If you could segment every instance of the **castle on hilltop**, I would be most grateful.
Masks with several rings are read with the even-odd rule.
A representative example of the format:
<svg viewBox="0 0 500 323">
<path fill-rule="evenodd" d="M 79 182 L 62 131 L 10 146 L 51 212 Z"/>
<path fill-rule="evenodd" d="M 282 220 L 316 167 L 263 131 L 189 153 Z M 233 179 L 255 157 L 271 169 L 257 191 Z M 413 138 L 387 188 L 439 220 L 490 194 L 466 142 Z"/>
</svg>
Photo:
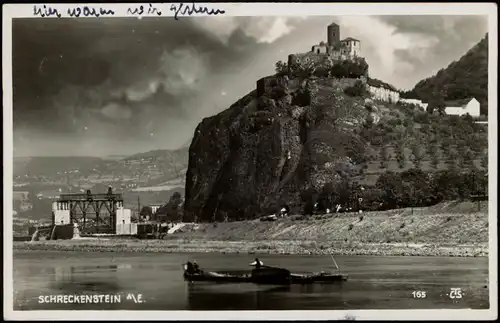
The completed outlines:
<svg viewBox="0 0 500 323">
<path fill-rule="evenodd" d="M 311 52 L 318 54 L 326 54 L 330 56 L 336 57 L 340 56 L 355 57 L 360 56 L 361 50 L 361 42 L 358 40 L 350 37 L 340 40 L 340 26 L 335 23 L 331 23 L 327 28 L 327 43 L 321 42 L 317 45 L 312 46 Z"/>
<path fill-rule="evenodd" d="M 313 45 L 310 52 L 298 54 L 293 54 L 289 55 L 288 64 L 314 61 L 318 62 L 325 59 L 344 60 L 352 59 L 357 57 L 361 57 L 361 41 L 350 37 L 340 40 L 340 26 L 334 22 L 327 27 L 327 44 L 323 41 L 316 45 Z"/>
</svg>

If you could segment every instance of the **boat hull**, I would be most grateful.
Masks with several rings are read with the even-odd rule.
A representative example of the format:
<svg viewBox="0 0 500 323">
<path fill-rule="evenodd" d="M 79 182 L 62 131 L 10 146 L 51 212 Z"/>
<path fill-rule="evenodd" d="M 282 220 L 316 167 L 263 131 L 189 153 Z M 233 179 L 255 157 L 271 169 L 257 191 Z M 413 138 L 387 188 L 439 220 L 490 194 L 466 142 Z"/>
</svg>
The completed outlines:
<svg viewBox="0 0 500 323">
<path fill-rule="evenodd" d="M 273 284 L 289 284 L 292 276 L 288 270 L 279 268 L 263 268 L 261 269 L 255 269 L 250 271 L 230 272 L 202 272 L 194 274 L 191 274 L 185 271 L 184 274 L 184 279 L 187 281 L 201 281 L 216 282 L 239 283 Z"/>
<path fill-rule="evenodd" d="M 243 283 L 266 284 L 278 285 L 301 284 L 327 284 L 340 282 L 348 280 L 346 275 L 331 273 L 307 274 L 291 274 L 287 269 L 271 268 L 264 270 L 257 270 L 242 272 L 205 272 L 194 274 L 184 273 L 184 278 L 186 281 L 195 282 L 199 281 L 221 283 Z"/>
</svg>

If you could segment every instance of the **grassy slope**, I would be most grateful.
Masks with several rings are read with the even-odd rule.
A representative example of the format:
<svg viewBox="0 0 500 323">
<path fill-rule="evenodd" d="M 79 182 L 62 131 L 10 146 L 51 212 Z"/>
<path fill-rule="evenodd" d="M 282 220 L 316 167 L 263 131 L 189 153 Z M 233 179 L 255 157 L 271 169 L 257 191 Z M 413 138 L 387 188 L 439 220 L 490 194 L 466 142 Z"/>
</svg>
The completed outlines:
<svg viewBox="0 0 500 323">
<path fill-rule="evenodd" d="M 448 244 L 472 244 L 488 242 L 488 215 L 486 202 L 482 204 L 481 211 L 477 213 L 477 204 L 470 202 L 446 202 L 429 208 L 417 208 L 413 210 L 413 216 L 411 209 L 403 209 L 380 212 L 370 212 L 362 214 L 344 214 L 319 216 L 306 220 L 281 219 L 275 222 L 247 221 L 239 222 L 219 223 L 215 226 L 211 224 L 203 224 L 196 231 L 173 234 L 172 238 L 182 238 L 209 240 L 224 240 L 235 241 L 242 240 L 255 241 L 278 240 L 313 240 L 321 242 L 366 243 L 393 243 L 402 242 Z"/>
<path fill-rule="evenodd" d="M 487 206 L 483 203 L 481 212 L 477 212 L 477 205 L 469 202 L 447 202 L 430 208 L 415 209 L 413 214 L 407 209 L 382 212 L 364 213 L 361 222 L 358 214 L 343 214 L 336 217 L 331 215 L 305 220 L 282 219 L 275 222 L 245 221 L 232 223 L 202 224 L 195 230 L 169 235 L 167 240 L 127 240 L 123 239 L 65 240 L 30 242 L 14 242 L 14 250 L 19 251 L 32 251 L 41 250 L 83 252 L 131 252 L 174 253 L 185 252 L 192 253 L 201 252 L 273 254 L 371 255 L 386 256 L 488 256 L 488 223 Z"/>
</svg>

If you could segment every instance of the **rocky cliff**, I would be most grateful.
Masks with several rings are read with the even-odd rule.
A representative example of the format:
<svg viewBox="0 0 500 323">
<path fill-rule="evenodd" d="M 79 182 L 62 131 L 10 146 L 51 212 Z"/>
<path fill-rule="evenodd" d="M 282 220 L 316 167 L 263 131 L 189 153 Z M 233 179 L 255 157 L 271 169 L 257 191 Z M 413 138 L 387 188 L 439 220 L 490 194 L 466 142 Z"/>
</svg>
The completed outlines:
<svg viewBox="0 0 500 323">
<path fill-rule="evenodd" d="M 200 221 L 252 218 L 274 212 L 285 203 L 293 210 L 299 211 L 304 199 L 303 193 L 312 187 L 318 189 L 328 182 L 334 182 L 358 170 L 365 157 L 365 144 L 357 134 L 364 123 L 373 119 L 373 110 L 367 108 L 361 98 L 353 98 L 345 95 L 343 89 L 354 84 L 357 80 L 325 78 L 289 79 L 285 76 L 271 76 L 258 80 L 256 89 L 235 103 L 228 109 L 214 116 L 203 119 L 196 129 L 189 151 L 189 160 L 186 183 L 185 219 L 197 217 Z"/>
</svg>

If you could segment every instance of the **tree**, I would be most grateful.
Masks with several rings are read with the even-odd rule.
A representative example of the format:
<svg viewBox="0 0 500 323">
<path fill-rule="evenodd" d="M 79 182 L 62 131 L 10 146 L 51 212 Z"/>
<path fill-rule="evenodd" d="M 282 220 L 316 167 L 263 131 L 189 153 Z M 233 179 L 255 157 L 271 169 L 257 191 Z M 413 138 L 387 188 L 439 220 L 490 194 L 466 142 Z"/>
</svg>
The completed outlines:
<svg viewBox="0 0 500 323">
<path fill-rule="evenodd" d="M 456 199 L 461 198 L 461 180 L 460 175 L 458 172 L 451 170 L 444 170 L 446 171 L 441 171 L 435 174 L 433 181 L 434 193 L 438 201 L 447 200 L 452 200 Z"/>
<path fill-rule="evenodd" d="M 431 163 L 434 168 L 437 169 L 439 164 L 439 159 L 437 154 L 433 154 L 431 157 Z"/>
<path fill-rule="evenodd" d="M 170 198 L 168 202 L 157 210 L 157 214 L 166 215 L 166 218 L 170 221 L 180 221 L 182 220 L 183 210 L 181 206 L 183 202 L 182 196 L 179 192 L 175 192 Z"/>
<path fill-rule="evenodd" d="M 403 187 L 400 175 L 396 173 L 392 172 L 387 172 L 379 176 L 376 183 L 376 188 L 380 189 L 383 192 L 382 195 L 385 207 L 388 208 L 397 208 L 402 205 L 403 199 Z"/>
<path fill-rule="evenodd" d="M 140 215 L 146 217 L 144 216 L 148 216 L 151 217 L 153 214 L 152 208 L 149 206 L 144 206 L 141 208 Z"/>
<path fill-rule="evenodd" d="M 332 208 L 334 199 L 335 199 L 335 186 L 334 184 L 330 182 L 325 184 L 322 189 L 319 196 L 319 200 L 324 207 L 327 208 Z"/>
<path fill-rule="evenodd" d="M 429 101 L 428 108 L 427 106 L 427 111 L 429 114 L 433 114 L 436 110 L 440 115 L 445 115 L 445 111 L 446 105 L 443 96 L 439 93 L 437 93 L 433 95 L 433 96 Z"/>
<path fill-rule="evenodd" d="M 280 60 L 275 65 L 275 70 L 276 74 L 280 75 L 284 75 L 288 73 L 288 67 L 286 63 Z"/>
<path fill-rule="evenodd" d="M 426 146 L 426 151 L 428 156 L 432 156 L 436 154 L 438 149 L 436 137 L 434 136 L 429 140 L 429 144 L 427 145 Z"/>
<path fill-rule="evenodd" d="M 444 138 L 441 142 L 441 149 L 443 153 L 443 155 L 448 156 L 450 156 L 451 150 L 451 139 L 447 138 Z"/>
<path fill-rule="evenodd" d="M 418 144 L 414 144 L 412 147 L 412 150 L 413 162 L 416 168 L 420 168 L 421 167 L 421 163 L 423 158 L 423 154 L 419 145 Z"/>
<path fill-rule="evenodd" d="M 488 168 L 488 155 L 487 153 L 483 153 L 481 157 L 480 162 L 482 164 L 480 164 L 483 169 L 487 170 Z"/>
<path fill-rule="evenodd" d="M 466 149 L 463 156 L 464 166 L 467 167 L 473 167 L 474 165 L 474 154 L 470 149 Z"/>
<path fill-rule="evenodd" d="M 433 197 L 432 190 L 429 184 L 430 180 L 428 174 L 419 169 L 414 168 L 401 173 L 400 175 L 403 187 L 403 200 L 405 205 L 412 206 L 426 206 L 434 202 Z"/>
<path fill-rule="evenodd" d="M 348 95 L 352 97 L 363 97 L 367 95 L 367 91 L 364 84 L 360 81 L 356 81 L 354 85 L 346 88 L 345 87 L 344 92 Z"/>
<path fill-rule="evenodd" d="M 402 170 L 406 165 L 406 161 L 404 153 L 404 143 L 399 143 L 397 148 L 396 151 L 396 159 L 398 163 L 398 165 Z"/>
<path fill-rule="evenodd" d="M 362 76 L 367 76 L 368 72 L 368 64 L 364 59 L 360 58 L 353 60 L 343 60 L 339 62 L 335 62 L 330 69 L 330 76 L 338 78 L 359 78 Z"/>
<path fill-rule="evenodd" d="M 301 198 L 303 202 L 303 211 L 304 215 L 312 215 L 314 212 L 314 206 L 318 198 L 318 193 L 313 187 L 307 189 L 301 193 Z"/>
<path fill-rule="evenodd" d="M 385 145 L 381 147 L 380 154 L 380 160 L 381 158 L 380 167 L 383 169 L 387 168 L 387 162 L 389 159 L 389 153 L 387 148 Z"/>
</svg>

